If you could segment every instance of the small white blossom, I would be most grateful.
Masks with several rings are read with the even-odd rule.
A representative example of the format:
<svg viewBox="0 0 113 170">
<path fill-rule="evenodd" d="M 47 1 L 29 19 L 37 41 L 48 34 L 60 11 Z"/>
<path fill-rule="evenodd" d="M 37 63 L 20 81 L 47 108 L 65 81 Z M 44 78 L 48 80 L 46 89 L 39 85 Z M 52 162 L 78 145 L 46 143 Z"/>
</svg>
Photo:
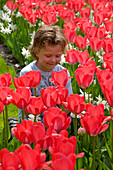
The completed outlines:
<svg viewBox="0 0 113 170">
<path fill-rule="evenodd" d="M 99 101 L 96 102 L 95 100 L 93 103 L 99 105 L 101 102 L 104 106 L 104 110 L 105 109 L 109 110 L 109 106 L 110 107 L 105 99 L 104 101 L 100 95 L 97 97 L 95 98 Z"/>
<path fill-rule="evenodd" d="M 2 12 L 1 17 L 1 19 L 5 21 L 10 23 L 11 21 L 11 20 L 10 16 L 6 13 Z"/>
<path fill-rule="evenodd" d="M 63 65 L 63 63 L 67 63 L 66 62 L 64 55 L 65 54 L 62 54 L 60 64 Z"/>
<path fill-rule="evenodd" d="M 26 50 L 23 46 L 22 51 L 22 55 L 26 56 L 24 57 L 27 58 L 31 55 L 30 54 L 29 50 Z"/>
<path fill-rule="evenodd" d="M 18 11 L 16 15 L 16 17 L 22 17 L 23 15 Z"/>
<path fill-rule="evenodd" d="M 85 99 L 88 100 L 88 96 L 91 102 L 93 99 L 91 98 L 92 96 L 92 94 L 89 94 L 89 96 L 88 95 L 85 91 Z M 84 92 L 80 89 L 80 93 L 82 93 L 80 95 L 81 97 L 84 96 Z"/>
<path fill-rule="evenodd" d="M 5 34 L 9 34 L 13 31 L 8 27 L 4 28 L 2 25 L 0 32 L 1 32 Z"/>
<path fill-rule="evenodd" d="M 3 23 L 0 23 L 0 27 L 3 27 Z"/>
<path fill-rule="evenodd" d="M 10 15 L 11 11 L 5 4 L 3 8 L 4 9 L 6 13 Z"/>
<path fill-rule="evenodd" d="M 13 31 L 16 29 L 16 25 L 10 24 L 9 23 L 9 28 Z"/>
<path fill-rule="evenodd" d="M 35 32 L 34 30 L 32 34 L 30 34 L 31 36 L 31 40 L 30 44 L 32 45 L 33 44 L 34 34 L 35 36 Z"/>
</svg>

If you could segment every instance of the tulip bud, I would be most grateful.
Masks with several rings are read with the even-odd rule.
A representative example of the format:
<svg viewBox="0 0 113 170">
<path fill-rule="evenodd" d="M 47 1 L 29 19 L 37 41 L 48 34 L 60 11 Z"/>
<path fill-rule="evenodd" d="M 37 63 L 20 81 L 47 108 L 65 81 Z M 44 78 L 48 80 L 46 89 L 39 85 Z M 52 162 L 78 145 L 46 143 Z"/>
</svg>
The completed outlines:
<svg viewBox="0 0 113 170">
<path fill-rule="evenodd" d="M 80 136 L 84 136 L 85 134 L 85 129 L 80 127 L 78 130 L 78 135 Z"/>
</svg>

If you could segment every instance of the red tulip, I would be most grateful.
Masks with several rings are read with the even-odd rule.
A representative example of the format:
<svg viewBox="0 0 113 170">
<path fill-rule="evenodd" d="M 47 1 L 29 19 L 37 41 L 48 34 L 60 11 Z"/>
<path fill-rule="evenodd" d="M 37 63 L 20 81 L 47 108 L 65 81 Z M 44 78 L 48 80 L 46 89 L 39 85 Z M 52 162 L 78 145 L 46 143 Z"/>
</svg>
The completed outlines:
<svg viewBox="0 0 113 170">
<path fill-rule="evenodd" d="M 106 22 L 105 20 L 105 26 L 107 31 L 109 31 L 112 35 L 113 33 L 113 21 L 111 21 L 107 20 Z"/>
<path fill-rule="evenodd" d="M 112 85 L 110 81 L 112 81 L 112 72 L 110 70 L 106 69 L 107 70 L 102 70 L 98 68 L 96 70 L 96 75 L 101 87 L 102 92 L 104 93 L 105 91 L 105 87 L 108 85 Z M 110 83 L 109 84 L 109 82 L 110 82 Z M 111 89 L 111 88 L 110 87 L 110 89 Z"/>
<path fill-rule="evenodd" d="M 11 81 L 12 78 L 10 73 L 5 73 L 1 75 L 0 76 L 0 87 L 8 87 L 12 84 Z"/>
<path fill-rule="evenodd" d="M 56 107 L 52 107 L 50 108 L 44 112 L 44 116 L 43 118 L 45 126 L 48 127 L 52 126 L 53 127 L 55 131 L 59 132 L 64 129 L 67 129 L 69 126 L 71 122 L 71 118 L 69 116 L 67 119 L 67 114 L 60 109 Z"/>
<path fill-rule="evenodd" d="M 61 103 L 67 100 L 66 99 L 68 95 L 68 90 L 65 86 L 59 85 L 61 86 L 57 86 L 56 89 L 56 90 L 58 94 L 57 104 L 59 105 L 63 104 Z"/>
<path fill-rule="evenodd" d="M 29 104 L 26 108 L 26 110 L 28 113 L 32 113 L 34 115 L 38 115 L 42 113 L 46 108 L 43 102 L 41 97 L 31 97 L 30 103 Z"/>
<path fill-rule="evenodd" d="M 18 156 L 19 155 L 14 154 L 16 153 L 11 153 L 5 148 L 0 151 L 1 159 L 1 163 L 2 169 L 0 166 L 1 170 L 3 169 L 4 170 L 8 169 L 6 170 L 14 170 L 12 169 L 17 170 L 18 170 L 21 168 L 19 167 L 21 164 L 20 160 Z"/>
<path fill-rule="evenodd" d="M 42 88 L 41 92 L 41 96 L 43 101 L 45 105 L 45 106 L 49 107 L 56 106 L 58 98 L 58 95 L 55 87 L 54 86 L 50 86 L 45 89 Z"/>
<path fill-rule="evenodd" d="M 97 26 L 92 26 L 89 31 L 88 33 L 87 31 L 87 35 L 89 39 L 93 37 L 96 38 L 97 37 L 97 33 L 98 29 Z"/>
<path fill-rule="evenodd" d="M 98 28 L 97 34 L 97 38 L 102 39 L 104 39 L 105 38 L 107 34 L 104 32 L 106 32 L 106 28 L 103 26 L 102 26 Z"/>
<path fill-rule="evenodd" d="M 35 71 L 26 72 L 25 75 L 26 75 L 33 78 L 33 83 L 32 87 L 35 87 L 39 85 L 41 78 L 41 72 L 39 71 L 33 70 Z"/>
<path fill-rule="evenodd" d="M 75 11 L 75 12 L 79 12 L 81 8 L 85 6 L 85 5 L 84 1 L 80 0 L 75 0 L 77 1 L 71 0 L 72 1 L 68 0 L 67 1 L 67 7 Z"/>
<path fill-rule="evenodd" d="M 55 72 L 57 71 L 52 71 L 51 76 L 53 77 L 49 79 L 49 80 L 57 86 L 60 85 L 66 86 L 68 81 L 69 81 L 69 79 L 73 78 L 70 76 L 69 78 L 67 74 L 68 74 L 67 69 L 64 69 L 60 71 Z"/>
<path fill-rule="evenodd" d="M 87 8 L 84 8 L 80 10 L 80 14 L 82 17 L 89 18 L 90 14 L 90 7 L 85 7 Z"/>
<path fill-rule="evenodd" d="M 23 87 L 19 88 L 18 88 L 15 93 L 14 90 L 11 95 L 12 95 L 12 103 L 17 106 L 17 107 L 21 109 L 25 109 L 28 105 L 30 101 L 31 97 L 31 92 L 28 88 Z"/>
<path fill-rule="evenodd" d="M 94 20 L 97 25 L 101 25 L 103 23 L 104 19 L 104 17 L 103 12 L 102 12 L 95 10 L 94 13 Z"/>
<path fill-rule="evenodd" d="M 73 21 L 73 20 L 75 16 L 75 15 L 74 11 L 67 9 L 69 8 L 64 8 L 64 10 L 61 10 L 59 13 L 60 17 L 66 22 L 68 22 Z"/>
<path fill-rule="evenodd" d="M 65 57 L 67 62 L 71 64 L 74 64 L 78 61 L 77 56 L 79 55 L 79 51 L 75 50 L 76 49 L 72 49 L 68 51 L 66 51 L 66 53 Z"/>
<path fill-rule="evenodd" d="M 86 18 L 82 18 L 79 22 L 80 22 L 79 25 L 80 23 L 80 28 L 84 34 L 85 33 L 87 35 L 92 26 L 93 22 L 92 24 L 92 20 L 91 22 L 90 19 Z"/>
<path fill-rule="evenodd" d="M 78 48 L 81 49 L 85 49 L 87 44 L 86 45 L 87 41 L 87 37 L 83 37 L 80 35 L 78 36 L 76 36 L 75 42 Z"/>
<path fill-rule="evenodd" d="M 52 146 L 53 142 L 52 132 L 53 128 L 48 128 L 47 132 L 46 130 L 45 132 L 45 128 L 44 125 L 40 122 L 35 123 L 32 127 L 32 133 L 33 141 L 35 144 L 38 143 L 42 149 L 46 150 L 47 149 L 51 146 Z"/>
<path fill-rule="evenodd" d="M 95 51 L 99 51 L 102 45 L 101 40 L 98 38 L 90 38 L 90 45 L 92 50 Z"/>
<path fill-rule="evenodd" d="M 102 43 L 103 50 L 107 53 L 109 53 L 113 52 L 113 38 L 104 38 L 104 39 Z"/>
<path fill-rule="evenodd" d="M 65 22 L 64 27 L 64 28 L 69 30 L 69 29 L 74 31 L 76 28 L 75 22 L 73 21 L 69 22 Z"/>
<path fill-rule="evenodd" d="M 7 106 L 8 105 L 12 102 L 11 99 L 12 97 L 11 96 L 13 89 L 11 89 L 8 87 L 3 87 L 0 91 L 0 101 L 4 103 L 3 104 Z"/>
<path fill-rule="evenodd" d="M 64 102 L 62 103 L 65 108 L 70 110 L 72 113 L 77 114 L 78 114 L 85 110 L 85 106 L 84 97 L 82 97 L 77 94 L 72 94 L 67 97 L 66 102 Z"/>
<path fill-rule="evenodd" d="M 98 104 L 100 105 L 95 106 L 92 104 L 87 104 L 86 110 L 86 114 L 85 112 L 84 116 L 81 116 L 81 124 L 86 131 L 89 135 L 95 135 L 93 136 L 97 135 L 102 132 L 106 130 L 109 126 L 110 125 L 105 124 L 104 126 L 103 123 L 105 123 L 109 120 L 111 119 L 109 117 L 108 119 L 105 115 L 104 117 L 104 105 L 102 104 Z"/>
<path fill-rule="evenodd" d="M 56 17 L 56 13 L 49 12 L 47 13 L 44 15 L 43 14 L 42 20 L 45 24 L 50 25 L 51 24 L 55 24 L 58 20 Z"/>
<path fill-rule="evenodd" d="M 77 35 L 75 30 L 67 29 L 63 29 L 63 32 L 67 38 L 70 43 L 74 43 L 75 41 L 75 39 Z"/>
<path fill-rule="evenodd" d="M 33 140 L 31 129 L 34 123 L 35 122 L 33 122 L 30 120 L 24 120 L 20 123 L 22 124 L 17 124 L 17 126 L 12 128 L 11 131 L 14 136 L 22 143 L 26 144 L 30 144 L 34 141 Z"/>
<path fill-rule="evenodd" d="M 13 3 L 13 1 L 8 1 L 7 0 L 6 5 L 10 10 L 14 11 L 17 7 L 17 3 Z"/>
<path fill-rule="evenodd" d="M 77 58 L 78 58 L 78 62 L 83 65 L 84 64 L 88 61 L 89 55 L 88 50 L 86 50 L 82 52 L 82 51 L 79 52 Z"/>
<path fill-rule="evenodd" d="M 95 62 L 91 60 L 89 63 L 91 62 L 92 62 L 91 66 L 90 63 L 89 65 L 88 62 L 84 65 L 83 66 L 79 66 L 79 68 L 75 70 L 75 75 L 78 85 L 82 88 L 86 88 L 92 83 L 94 76 L 96 66 Z"/>
<path fill-rule="evenodd" d="M 33 77 L 30 77 L 26 75 L 22 76 L 18 77 L 20 78 L 15 78 L 14 76 L 13 80 L 14 78 L 14 84 L 16 88 L 21 87 L 26 87 L 31 88 L 33 84 Z"/>
</svg>

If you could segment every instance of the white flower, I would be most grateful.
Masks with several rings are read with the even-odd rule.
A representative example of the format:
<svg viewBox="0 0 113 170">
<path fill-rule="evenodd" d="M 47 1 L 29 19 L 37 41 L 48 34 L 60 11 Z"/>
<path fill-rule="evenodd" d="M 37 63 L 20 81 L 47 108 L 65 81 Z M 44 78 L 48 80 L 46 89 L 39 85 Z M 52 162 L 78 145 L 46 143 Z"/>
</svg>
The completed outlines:
<svg viewBox="0 0 113 170">
<path fill-rule="evenodd" d="M 2 25 L 0 32 L 4 33 L 5 34 L 9 34 L 13 31 L 12 30 L 11 31 L 9 27 L 4 28 Z"/>
<path fill-rule="evenodd" d="M 0 27 L 3 27 L 3 23 L 0 23 Z"/>
<path fill-rule="evenodd" d="M 10 15 L 11 11 L 5 4 L 3 8 L 7 13 L 8 14 Z"/>
<path fill-rule="evenodd" d="M 7 22 L 11 22 L 11 20 L 10 16 L 6 13 L 2 12 L 1 17 L 1 19 L 6 21 Z"/>
<path fill-rule="evenodd" d="M 10 25 L 9 23 L 9 27 L 13 32 L 16 28 L 16 25 L 14 25 L 11 23 Z"/>
<path fill-rule="evenodd" d="M 32 114 L 27 115 L 29 116 L 28 120 L 34 121 L 35 116 Z M 38 114 L 36 117 L 36 122 L 40 121 L 41 119 Z"/>
<path fill-rule="evenodd" d="M 34 30 L 32 34 L 30 34 L 31 36 L 31 40 L 30 44 L 32 45 L 33 44 L 34 34 L 35 36 L 35 32 Z"/>
<path fill-rule="evenodd" d="M 104 110 L 105 109 L 109 110 L 109 106 L 110 107 L 107 102 L 106 100 L 102 100 L 102 97 L 100 95 L 97 97 L 95 98 L 99 101 L 96 102 L 95 100 L 95 102 L 98 106 L 101 102 L 104 106 Z"/>
<path fill-rule="evenodd" d="M 29 50 L 26 50 L 23 46 L 22 51 L 22 55 L 26 56 L 24 57 L 27 58 L 31 55 L 30 54 Z"/>
<path fill-rule="evenodd" d="M 23 15 L 18 11 L 16 15 L 16 17 L 22 17 Z"/>
<path fill-rule="evenodd" d="M 90 101 L 94 100 L 91 98 L 92 94 L 89 94 L 89 97 L 88 95 L 85 91 L 85 99 L 88 100 L 88 97 Z M 80 96 L 84 96 L 84 92 L 80 89 L 80 94 L 81 92 Z"/>
<path fill-rule="evenodd" d="M 65 54 L 62 54 L 60 64 L 63 65 L 63 63 L 67 63 L 66 62 L 64 55 Z"/>
</svg>

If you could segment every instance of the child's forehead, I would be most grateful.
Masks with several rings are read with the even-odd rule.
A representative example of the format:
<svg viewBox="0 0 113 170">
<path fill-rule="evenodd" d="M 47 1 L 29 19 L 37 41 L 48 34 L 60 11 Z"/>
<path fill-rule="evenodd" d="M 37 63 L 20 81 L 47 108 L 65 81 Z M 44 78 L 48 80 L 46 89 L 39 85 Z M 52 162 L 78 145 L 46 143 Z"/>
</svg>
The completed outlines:
<svg viewBox="0 0 113 170">
<path fill-rule="evenodd" d="M 54 49 L 57 49 L 59 51 L 63 51 L 63 49 L 61 45 L 59 44 L 45 44 L 43 48 L 42 46 L 42 49 L 48 51 L 50 50 L 50 51 Z"/>
</svg>

